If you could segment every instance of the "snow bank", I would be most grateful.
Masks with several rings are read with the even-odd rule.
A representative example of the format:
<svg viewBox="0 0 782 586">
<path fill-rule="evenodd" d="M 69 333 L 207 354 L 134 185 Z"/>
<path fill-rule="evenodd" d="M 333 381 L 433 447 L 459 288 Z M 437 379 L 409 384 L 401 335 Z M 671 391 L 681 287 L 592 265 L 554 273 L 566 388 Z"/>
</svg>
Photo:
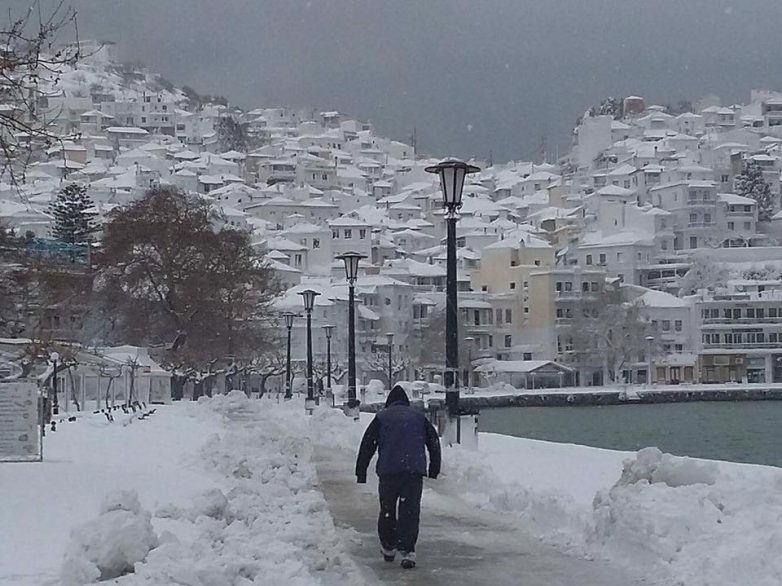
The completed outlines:
<svg viewBox="0 0 782 586">
<path fill-rule="evenodd" d="M 734 586 L 738 584 L 769 586 L 782 584 L 782 471 L 776 468 L 681 458 L 649 448 L 631 454 L 560 444 L 481 434 L 479 452 L 458 448 L 445 450 L 444 480 L 457 485 L 449 490 L 463 492 L 474 505 L 517 515 L 520 523 L 542 538 L 584 555 L 606 558 L 644 571 L 649 575 L 686 586 Z"/>
<path fill-rule="evenodd" d="M 160 538 L 161 545 L 150 552 L 145 561 L 137 564 L 135 573 L 119 579 L 116 584 L 212 586 L 223 585 L 239 586 L 283 584 L 293 586 L 332 584 L 358 585 L 366 583 L 345 551 L 323 496 L 318 490 L 307 419 L 300 401 L 278 404 L 271 400 L 250 400 L 241 392 L 235 391 L 226 395 L 198 401 L 205 415 L 216 414 L 224 419 L 225 433 L 208 438 L 200 454 L 204 467 L 221 486 L 198 495 L 189 507 L 162 507 L 157 510 L 158 521 L 165 529 Z M 348 418 L 332 410 L 322 409 L 314 419 Z"/>
<path fill-rule="evenodd" d="M 133 572 L 135 564 L 144 560 L 149 552 L 158 545 L 158 539 L 150 521 L 151 515 L 142 509 L 136 491 L 118 491 L 107 495 L 100 507 L 100 516 L 82 525 L 72 531 L 70 544 L 67 548 L 61 574 L 61 582 L 66 586 L 77 586 L 100 580 L 108 580 Z"/>
<path fill-rule="evenodd" d="M 769 586 L 782 584 L 782 471 L 773 468 L 701 461 L 663 454 L 655 448 L 646 448 L 626 463 L 620 480 L 610 489 L 599 492 L 594 501 L 594 523 L 588 536 L 590 542 L 615 556 L 654 568 L 662 566 L 684 585 L 691 586 L 709 586 L 745 584 Z"/>
</svg>

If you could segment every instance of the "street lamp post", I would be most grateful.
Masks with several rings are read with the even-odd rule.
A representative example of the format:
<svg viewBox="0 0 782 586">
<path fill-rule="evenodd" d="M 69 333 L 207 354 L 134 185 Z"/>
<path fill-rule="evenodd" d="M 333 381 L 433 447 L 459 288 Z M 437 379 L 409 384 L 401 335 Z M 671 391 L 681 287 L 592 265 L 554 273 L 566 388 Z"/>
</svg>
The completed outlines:
<svg viewBox="0 0 782 586">
<path fill-rule="evenodd" d="M 337 258 L 343 261 L 345 266 L 346 276 L 349 286 L 348 327 L 348 392 L 347 413 L 357 421 L 359 417 L 359 407 L 360 403 L 356 397 L 356 371 L 355 330 L 355 285 L 358 275 L 359 260 L 366 258 L 365 255 L 355 252 L 347 252 L 337 257 Z"/>
<path fill-rule="evenodd" d="M 472 392 L 473 377 L 472 368 L 472 356 L 473 346 L 475 338 L 470 336 L 464 338 L 467 344 L 468 352 L 468 362 L 467 383 L 468 393 Z"/>
<path fill-rule="evenodd" d="M 389 391 L 392 387 L 393 383 L 393 377 L 392 354 L 394 333 L 391 332 L 386 333 L 388 348 L 388 377 Z"/>
<path fill-rule="evenodd" d="M 321 293 L 308 289 L 299 293 L 303 298 L 304 305 L 307 318 L 307 398 L 305 402 L 305 412 L 310 415 L 314 410 L 315 404 L 313 382 L 313 367 L 311 323 L 312 313 L 314 307 L 315 297 Z"/>
<path fill-rule="evenodd" d="M 462 193 L 465 179 L 467 174 L 478 172 L 479 168 L 455 159 L 447 159 L 435 165 L 426 167 L 425 171 L 439 175 L 443 197 L 443 205 L 446 209 L 447 237 L 446 306 L 446 359 L 445 372 L 446 404 L 453 435 L 454 422 L 458 427 L 459 407 L 459 384 L 458 377 L 459 363 L 458 340 L 458 312 L 456 254 L 456 224 L 458 217 L 458 211 L 462 204 Z M 456 443 L 460 440 L 457 426 L 456 433 Z"/>
<path fill-rule="evenodd" d="M 289 400 L 292 398 L 291 362 L 291 333 L 294 322 L 295 314 L 291 312 L 283 313 L 287 330 L 287 342 L 286 365 L 286 382 L 284 399 Z"/>
<path fill-rule="evenodd" d="M 55 351 L 50 354 L 53 366 L 52 393 L 53 391 L 52 408 L 52 412 L 55 416 L 59 414 L 58 387 L 57 370 L 60 357 L 58 352 Z"/>
<path fill-rule="evenodd" d="M 647 345 L 647 359 L 648 363 L 647 370 L 647 383 L 650 387 L 653 383 L 652 375 L 653 367 L 653 359 L 652 355 L 653 345 L 655 338 L 650 335 L 645 338 Z"/>
<path fill-rule="evenodd" d="M 332 389 L 332 380 L 331 373 L 332 375 L 331 360 L 331 340 L 334 327 L 333 325 L 325 325 L 323 327 L 327 341 L 327 393 L 332 397 L 332 406 L 334 406 L 334 397 Z"/>
</svg>

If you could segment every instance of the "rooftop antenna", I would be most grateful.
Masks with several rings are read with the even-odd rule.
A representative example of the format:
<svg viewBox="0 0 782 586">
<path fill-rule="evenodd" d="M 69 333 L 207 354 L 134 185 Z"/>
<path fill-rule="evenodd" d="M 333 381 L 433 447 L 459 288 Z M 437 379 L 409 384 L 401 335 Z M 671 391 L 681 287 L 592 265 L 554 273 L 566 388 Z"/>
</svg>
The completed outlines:
<svg viewBox="0 0 782 586">
<path fill-rule="evenodd" d="M 414 125 L 411 137 L 411 145 L 413 149 L 414 156 L 417 152 L 417 129 Z"/>
<path fill-rule="evenodd" d="M 488 165 L 489 167 L 493 167 L 493 150 L 490 149 L 489 152 L 489 156 Z"/>
</svg>

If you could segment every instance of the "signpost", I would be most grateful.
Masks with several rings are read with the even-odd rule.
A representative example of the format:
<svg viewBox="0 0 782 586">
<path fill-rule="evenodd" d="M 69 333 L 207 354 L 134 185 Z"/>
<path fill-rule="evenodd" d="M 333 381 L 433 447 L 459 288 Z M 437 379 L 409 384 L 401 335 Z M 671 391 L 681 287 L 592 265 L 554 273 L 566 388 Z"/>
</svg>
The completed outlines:
<svg viewBox="0 0 782 586">
<path fill-rule="evenodd" d="M 34 382 L 5 382 L 0 384 L 0 462 L 25 462 L 42 461 L 42 436 L 43 430 L 41 404 L 38 387 Z"/>
</svg>

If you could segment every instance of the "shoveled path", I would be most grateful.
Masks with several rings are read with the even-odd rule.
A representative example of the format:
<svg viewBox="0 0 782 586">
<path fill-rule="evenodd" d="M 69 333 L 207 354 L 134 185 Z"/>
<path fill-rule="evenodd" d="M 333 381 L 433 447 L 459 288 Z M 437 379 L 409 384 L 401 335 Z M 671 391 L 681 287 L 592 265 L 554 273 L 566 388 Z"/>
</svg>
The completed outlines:
<svg viewBox="0 0 782 586">
<path fill-rule="evenodd" d="M 332 449 L 316 448 L 319 481 L 337 526 L 345 530 L 351 544 L 350 552 L 356 562 L 365 571 L 368 582 L 375 579 L 382 583 L 393 584 L 437 586 L 485 585 L 500 586 L 661 586 L 660 582 L 650 581 L 631 576 L 626 571 L 601 561 L 592 561 L 568 555 L 524 532 L 506 516 L 475 510 L 457 496 L 443 494 L 442 481 L 425 480 L 420 533 L 417 550 L 417 567 L 413 570 L 402 570 L 397 563 L 384 562 L 380 554 L 376 531 L 378 506 L 376 476 L 371 472 L 366 485 L 355 484 L 353 455 Z"/>
</svg>

